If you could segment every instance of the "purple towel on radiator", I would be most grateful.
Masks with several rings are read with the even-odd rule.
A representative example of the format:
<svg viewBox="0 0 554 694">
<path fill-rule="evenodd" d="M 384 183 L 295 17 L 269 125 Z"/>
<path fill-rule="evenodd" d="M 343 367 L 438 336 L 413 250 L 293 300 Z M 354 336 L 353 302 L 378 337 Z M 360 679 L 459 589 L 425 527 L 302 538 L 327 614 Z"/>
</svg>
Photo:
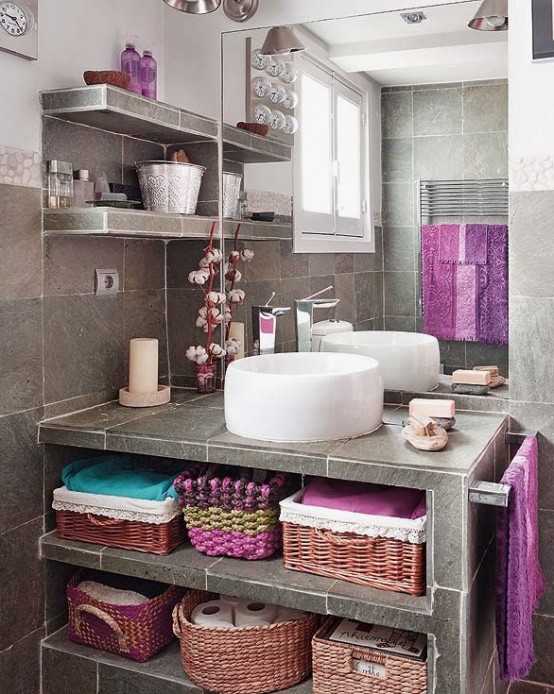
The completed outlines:
<svg viewBox="0 0 554 694">
<path fill-rule="evenodd" d="M 427 225 L 421 229 L 422 245 L 423 331 L 440 339 L 476 341 L 494 344 L 508 344 L 508 228 L 504 225 Z"/>
<path fill-rule="evenodd" d="M 501 680 L 519 680 L 528 675 L 535 661 L 532 616 L 538 605 L 538 600 L 544 591 L 545 583 L 539 561 L 538 548 L 538 445 L 536 437 L 530 435 L 525 440 L 518 453 L 506 471 L 501 482 L 511 486 L 508 509 L 498 509 L 497 521 L 496 556 L 496 619 L 497 647 Z"/>
<path fill-rule="evenodd" d="M 439 227 L 439 257 L 442 262 L 448 262 L 460 264 L 486 265 L 488 257 L 487 245 L 488 241 L 488 224 L 472 224 L 464 225 L 452 224 L 446 224 Z"/>
</svg>

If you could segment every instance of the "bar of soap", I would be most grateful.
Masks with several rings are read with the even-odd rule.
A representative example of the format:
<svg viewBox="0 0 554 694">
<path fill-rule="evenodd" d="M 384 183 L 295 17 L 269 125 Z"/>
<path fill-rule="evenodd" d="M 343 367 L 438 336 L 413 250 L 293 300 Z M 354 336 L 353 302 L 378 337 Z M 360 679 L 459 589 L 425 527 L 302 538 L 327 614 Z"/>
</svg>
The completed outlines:
<svg viewBox="0 0 554 694">
<path fill-rule="evenodd" d="M 452 384 L 482 385 L 489 385 L 491 380 L 491 375 L 489 371 L 469 370 L 460 370 L 462 369 L 454 371 L 452 375 Z"/>
<path fill-rule="evenodd" d="M 455 401 L 448 399 L 433 399 L 413 398 L 409 404 L 409 415 L 419 414 L 427 417 L 449 419 L 455 416 Z"/>
<path fill-rule="evenodd" d="M 473 367 L 473 370 L 478 371 L 484 371 L 489 372 L 491 376 L 491 380 L 493 380 L 498 377 L 500 376 L 499 367 L 495 365 L 492 365 L 488 366 L 477 366 Z"/>
<path fill-rule="evenodd" d="M 487 395 L 490 390 L 490 385 L 467 384 L 457 383 L 452 383 L 451 389 L 454 394 L 465 395 Z"/>
</svg>

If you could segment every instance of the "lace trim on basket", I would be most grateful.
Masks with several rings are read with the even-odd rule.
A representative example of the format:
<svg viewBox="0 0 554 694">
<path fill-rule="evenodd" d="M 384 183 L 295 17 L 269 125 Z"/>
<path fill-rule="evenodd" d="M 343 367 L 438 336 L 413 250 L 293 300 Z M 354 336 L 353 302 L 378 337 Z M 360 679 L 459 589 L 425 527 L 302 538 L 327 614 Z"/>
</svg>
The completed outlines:
<svg viewBox="0 0 554 694">
<path fill-rule="evenodd" d="M 323 530 L 329 530 L 340 533 L 352 533 L 372 537 L 380 537 L 388 539 L 394 539 L 413 544 L 421 544 L 426 542 L 425 518 L 407 521 L 418 525 L 414 527 L 403 527 L 399 525 L 382 525 L 371 523 L 366 524 L 330 519 L 315 518 L 312 516 L 289 511 L 282 508 L 280 517 L 281 521 Z M 405 519 L 391 519 L 392 523 L 398 523 Z"/>
<path fill-rule="evenodd" d="M 109 508 L 94 506 L 90 506 L 68 502 L 62 502 L 54 500 L 52 506 L 53 510 L 68 511 L 84 514 L 91 514 L 120 520 L 135 521 L 156 524 L 156 525 L 166 523 L 170 521 L 181 513 L 180 509 L 164 514 L 151 514 L 151 513 Z"/>
</svg>

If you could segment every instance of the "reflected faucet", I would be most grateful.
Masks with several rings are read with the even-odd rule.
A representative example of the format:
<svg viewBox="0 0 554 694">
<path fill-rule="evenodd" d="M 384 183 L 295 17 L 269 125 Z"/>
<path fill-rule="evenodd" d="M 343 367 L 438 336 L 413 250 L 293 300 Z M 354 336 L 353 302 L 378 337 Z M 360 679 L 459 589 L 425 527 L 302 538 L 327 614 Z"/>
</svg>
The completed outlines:
<svg viewBox="0 0 554 694">
<path fill-rule="evenodd" d="M 252 306 L 252 313 L 253 349 L 255 355 L 271 354 L 275 352 L 276 330 L 277 318 L 285 314 L 292 309 L 289 307 L 273 307 L 269 305 L 275 296 L 275 291 L 264 306 Z"/>
<path fill-rule="evenodd" d="M 340 300 L 335 298 L 322 299 L 317 297 L 333 289 L 332 285 L 310 296 L 300 300 L 295 300 L 296 351 L 301 352 L 310 352 L 312 348 L 313 311 L 315 308 L 322 309 L 330 309 L 336 307 Z"/>
</svg>

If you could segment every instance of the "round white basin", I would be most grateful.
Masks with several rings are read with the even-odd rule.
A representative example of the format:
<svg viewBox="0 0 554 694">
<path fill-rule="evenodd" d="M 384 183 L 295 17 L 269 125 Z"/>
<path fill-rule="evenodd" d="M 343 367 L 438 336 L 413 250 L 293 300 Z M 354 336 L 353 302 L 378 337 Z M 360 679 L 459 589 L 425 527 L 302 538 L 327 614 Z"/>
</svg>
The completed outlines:
<svg viewBox="0 0 554 694">
<path fill-rule="evenodd" d="M 226 425 L 229 431 L 243 437 L 269 441 L 303 442 L 349 438 L 369 433 L 380 427 L 382 420 L 384 391 L 379 366 L 375 360 L 361 355 L 309 353 L 287 353 L 255 356 L 235 361 L 227 368 L 224 388 Z"/>
<path fill-rule="evenodd" d="M 438 340 L 433 336 L 417 333 L 389 331 L 361 331 L 350 333 L 342 333 L 324 337 L 320 346 L 320 352 L 336 352 L 363 355 L 376 359 L 380 365 L 385 389 L 390 390 L 398 390 L 418 392 L 429 391 L 437 387 L 439 381 L 440 365 L 440 356 Z"/>
</svg>

